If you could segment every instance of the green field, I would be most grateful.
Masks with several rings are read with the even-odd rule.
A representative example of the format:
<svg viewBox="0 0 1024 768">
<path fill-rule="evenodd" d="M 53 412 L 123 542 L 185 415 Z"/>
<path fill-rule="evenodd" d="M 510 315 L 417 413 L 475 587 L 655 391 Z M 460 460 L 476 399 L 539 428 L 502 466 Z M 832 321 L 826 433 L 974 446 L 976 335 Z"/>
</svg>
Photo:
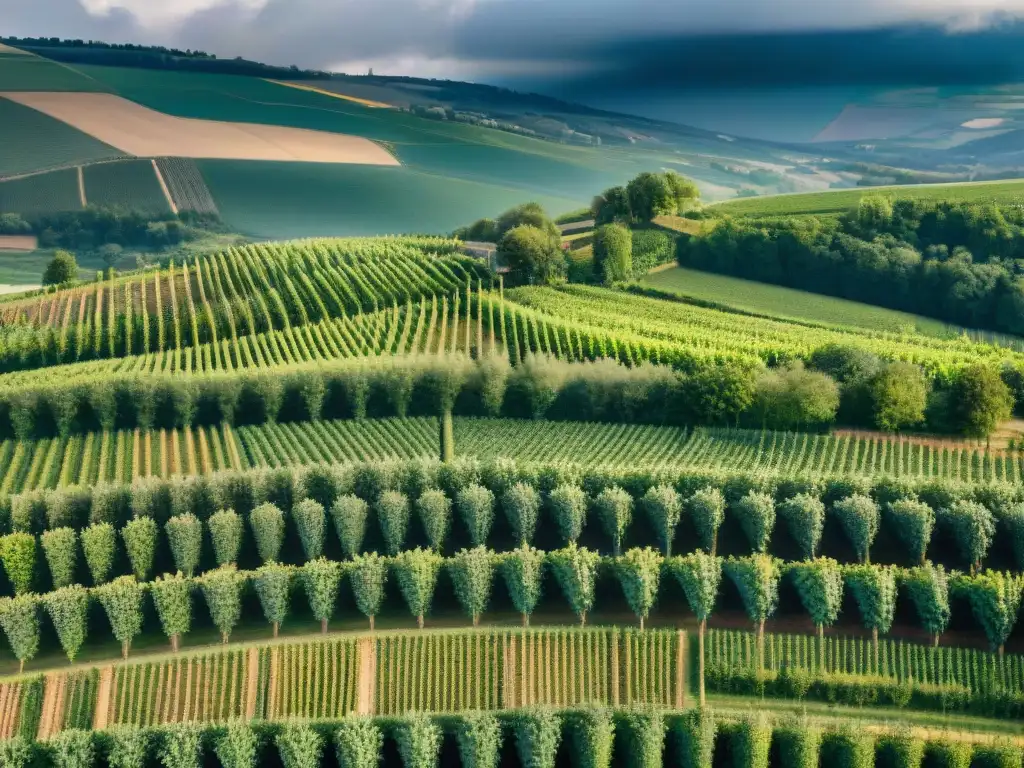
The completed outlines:
<svg viewBox="0 0 1024 768">
<path fill-rule="evenodd" d="M 1024 180 L 982 182 L 861 188 L 821 192 L 745 198 L 715 204 L 710 210 L 715 213 L 739 216 L 759 216 L 829 214 L 839 213 L 855 208 L 863 195 L 883 194 L 906 199 L 925 200 L 951 200 L 972 203 L 992 202 L 1011 205 L 1024 203 Z"/>
<path fill-rule="evenodd" d="M 0 53 L 0 91 L 104 91 L 109 89 L 94 79 L 71 67 L 33 55 Z"/>
<path fill-rule="evenodd" d="M 142 159 L 92 165 L 84 168 L 84 176 L 86 199 L 89 205 L 130 209 L 153 215 L 170 214 L 170 209 L 150 160 Z"/>
<path fill-rule="evenodd" d="M 0 181 L 0 213 L 17 213 L 26 215 L 80 210 L 82 206 L 79 191 L 77 169 L 69 168 L 6 181 Z"/>
<path fill-rule="evenodd" d="M 64 123 L 35 110 L 4 98 L 0 98 L 0 123 L 3 133 L 3 139 L 0 143 L 0 178 L 74 164 L 118 157 L 123 153 Z"/>
<path fill-rule="evenodd" d="M 949 326 L 937 320 L 843 299 L 733 277 L 679 267 L 672 268 L 647 275 L 639 281 L 640 285 L 687 298 L 710 302 L 742 311 L 790 320 L 815 323 L 830 326 L 843 326 L 896 333 L 915 332 L 933 336 L 944 337 L 950 334 Z"/>
</svg>

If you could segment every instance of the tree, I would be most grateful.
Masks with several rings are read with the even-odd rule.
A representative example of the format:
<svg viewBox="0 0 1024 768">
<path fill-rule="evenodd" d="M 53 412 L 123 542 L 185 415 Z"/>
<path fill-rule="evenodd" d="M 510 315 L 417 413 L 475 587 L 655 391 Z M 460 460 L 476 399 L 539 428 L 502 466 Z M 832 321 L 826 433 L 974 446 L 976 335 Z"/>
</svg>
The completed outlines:
<svg viewBox="0 0 1024 768">
<path fill-rule="evenodd" d="M 149 730 L 132 725 L 120 725 L 108 730 L 107 764 L 112 768 L 146 768 L 149 758 L 150 743 L 152 735 Z M 232 765 L 227 768 L 236 768 Z M 246 768 L 244 765 L 237 768 Z"/>
<path fill-rule="evenodd" d="M 952 419 L 954 427 L 967 436 L 988 438 L 1000 424 L 1008 420 L 1012 416 L 1013 399 L 1009 389 L 1002 380 L 997 370 L 983 364 L 976 364 L 960 371 L 953 384 L 950 401 L 953 407 Z"/>
<path fill-rule="evenodd" d="M 19 674 L 23 673 L 25 662 L 33 659 L 39 650 L 40 630 L 38 611 L 39 597 L 33 594 L 24 594 L 11 598 L 0 598 L 0 627 L 4 631 L 15 657 L 19 662 Z"/>
<path fill-rule="evenodd" d="M 640 620 L 640 629 L 643 630 L 646 619 L 657 598 L 663 558 L 659 552 L 651 548 L 633 548 L 615 560 L 616 571 L 626 599 L 631 608 Z"/>
<path fill-rule="evenodd" d="M 592 248 L 593 254 L 594 269 L 606 285 L 629 279 L 633 273 L 632 252 L 632 235 L 629 229 L 618 224 L 605 224 L 594 231 Z"/>
<path fill-rule="evenodd" d="M 928 382 L 923 371 L 919 366 L 904 362 L 895 362 L 887 365 L 868 381 L 868 390 L 872 405 L 874 425 L 882 430 L 895 431 L 916 426 L 924 422 L 929 390 Z"/>
<path fill-rule="evenodd" d="M 613 223 L 628 223 L 633 219 L 630 207 L 629 196 L 625 187 L 618 186 L 607 189 L 600 195 L 594 198 L 591 208 L 597 226 Z"/>
<path fill-rule="evenodd" d="M 683 505 L 680 495 L 672 486 L 663 484 L 649 488 L 642 499 L 641 504 L 646 511 L 651 523 L 658 535 L 659 541 L 666 558 L 671 557 L 672 544 L 678 524 L 681 518 Z"/>
<path fill-rule="evenodd" d="M 847 567 L 845 571 L 846 584 L 852 593 L 860 611 L 864 626 L 871 630 L 874 655 L 874 669 L 878 670 L 878 634 L 890 631 L 894 617 L 897 597 L 896 580 L 896 570 L 890 566 L 859 565 Z"/>
<path fill-rule="evenodd" d="M 791 535 L 800 547 L 802 555 L 806 560 L 815 557 L 823 532 L 825 515 L 825 506 L 818 498 L 805 493 L 801 493 L 783 502 L 779 507 L 779 513 L 786 522 Z"/>
<path fill-rule="evenodd" d="M 1002 520 L 1004 529 L 1009 534 L 1011 547 L 1016 559 L 1018 569 L 1024 570 L 1024 503 L 1009 504 L 1003 509 Z"/>
<path fill-rule="evenodd" d="M 331 508 L 331 514 L 336 532 L 344 554 L 349 558 L 353 558 L 361 552 L 366 533 L 369 507 L 366 502 L 355 495 L 347 494 L 337 498 Z"/>
<path fill-rule="evenodd" d="M 31 590 L 36 561 L 36 539 L 29 533 L 16 532 L 0 537 L 0 560 L 3 564 L 6 573 L 16 595 L 26 594 Z"/>
<path fill-rule="evenodd" d="M 504 578 L 508 592 L 515 608 L 521 615 L 524 628 L 529 626 L 529 619 L 541 596 L 545 554 L 537 549 L 527 546 L 523 546 L 499 556 L 499 567 Z"/>
<path fill-rule="evenodd" d="M 627 492 L 617 486 L 612 486 L 603 490 L 595 499 L 594 504 L 597 515 L 606 532 L 612 540 L 614 557 L 621 554 L 622 543 L 632 518 L 633 499 Z"/>
<path fill-rule="evenodd" d="M 611 768 L 615 733 L 615 725 L 610 708 L 593 704 L 565 716 L 571 740 L 573 752 L 577 759 L 575 765 L 579 768 Z"/>
<path fill-rule="evenodd" d="M 448 563 L 449 572 L 454 586 L 456 596 L 466 612 L 471 616 L 474 627 L 478 626 L 480 616 L 485 609 L 490 597 L 495 561 L 495 554 L 481 545 L 472 549 L 459 551 Z"/>
<path fill-rule="evenodd" d="M 565 548 L 551 552 L 547 559 L 566 599 L 574 612 L 580 619 L 581 625 L 585 625 L 587 613 L 593 606 L 597 575 L 597 571 L 601 558 L 599 554 L 590 550 L 571 544 Z"/>
<path fill-rule="evenodd" d="M 982 562 L 987 554 L 995 535 L 995 519 L 991 512 L 979 503 L 965 500 L 958 500 L 948 508 L 940 510 L 939 516 L 944 526 L 951 531 L 965 559 L 969 562 L 972 574 L 980 569 Z"/>
<path fill-rule="evenodd" d="M 698 534 L 702 546 L 712 555 L 716 554 L 717 544 L 717 533 L 724 519 L 725 509 L 725 500 L 720 490 L 714 487 L 709 486 L 694 493 L 687 501 L 687 508 Z"/>
<path fill-rule="evenodd" d="M 588 498 L 586 492 L 577 485 L 560 484 L 551 491 L 548 496 L 548 506 L 562 536 L 566 543 L 576 542 L 581 534 L 586 521 Z"/>
<path fill-rule="evenodd" d="M 236 563 L 241 547 L 243 532 L 243 524 L 241 516 L 233 510 L 220 510 L 210 516 L 207 522 L 213 547 L 215 559 L 218 566 Z"/>
<path fill-rule="evenodd" d="M 822 739 L 822 733 L 820 728 L 809 721 L 795 719 L 776 728 L 774 732 L 774 738 L 778 745 L 780 764 L 792 768 L 818 768 L 820 761 L 820 751 Z"/>
<path fill-rule="evenodd" d="M 781 572 L 779 563 L 776 559 L 764 554 L 756 554 L 749 557 L 741 558 L 730 557 L 724 562 L 723 569 L 735 585 L 740 595 L 748 616 L 755 624 L 757 635 L 759 666 L 763 668 L 764 627 L 766 619 L 773 615 L 778 605 L 779 583 Z"/>
<path fill-rule="evenodd" d="M 53 586 L 57 588 L 68 586 L 75 582 L 75 574 L 78 558 L 78 533 L 72 528 L 65 527 L 44 531 L 41 536 L 41 543 L 51 575 Z"/>
<path fill-rule="evenodd" d="M 740 525 L 748 539 L 754 552 L 762 553 L 767 551 L 776 520 L 776 511 L 774 499 L 770 495 L 751 490 L 736 503 L 735 509 Z"/>
<path fill-rule="evenodd" d="M 223 566 L 205 574 L 198 580 L 213 622 L 221 634 L 222 642 L 227 644 L 231 632 L 241 617 L 241 591 L 246 577 L 232 566 Z"/>
<path fill-rule="evenodd" d="M 316 501 L 307 498 L 302 500 L 292 508 L 292 515 L 296 525 L 303 551 L 307 560 L 312 560 L 321 556 L 326 535 L 326 512 L 323 506 Z"/>
<path fill-rule="evenodd" d="M 511 277 L 517 282 L 524 283 L 549 284 L 565 274 L 565 259 L 558 244 L 558 240 L 545 231 L 529 225 L 522 225 L 512 229 L 501 237 L 496 252 L 498 262 L 509 267 Z"/>
<path fill-rule="evenodd" d="M 42 285 L 47 286 L 53 285 L 63 286 L 74 282 L 78 277 L 78 266 L 73 254 L 65 250 L 56 250 L 52 258 L 45 268 L 42 279 Z"/>
<path fill-rule="evenodd" d="M 338 727 L 335 733 L 335 749 L 339 768 L 377 768 L 383 748 L 384 739 L 382 730 L 369 717 L 349 716 L 338 721 Z"/>
<path fill-rule="evenodd" d="M 683 557 L 676 557 L 666 560 L 666 566 L 682 587 L 688 603 L 699 623 L 698 630 L 698 675 L 700 700 L 703 707 L 705 700 L 705 687 L 704 680 L 705 660 L 704 643 L 707 621 L 714 609 L 721 580 L 722 570 L 721 558 L 697 551 Z"/>
<path fill-rule="evenodd" d="M 764 712 L 754 713 L 740 721 L 734 733 L 732 741 L 732 749 L 735 768 L 768 768 L 772 735 L 772 726 Z"/>
<path fill-rule="evenodd" d="M 223 768 L 258 768 L 260 739 L 255 730 L 247 723 L 241 720 L 230 720 L 224 730 L 223 735 L 219 736 L 214 743 L 214 750 L 220 763 Z"/>
<path fill-rule="evenodd" d="M 556 240 L 560 237 L 559 230 L 540 204 L 535 202 L 528 202 L 509 209 L 499 216 L 496 222 L 496 230 L 499 238 L 514 228 L 525 225 L 537 228 Z"/>
<path fill-rule="evenodd" d="M 935 514 L 931 507 L 924 503 L 915 499 L 900 499 L 888 504 L 887 510 L 892 526 L 901 542 L 905 545 L 915 562 L 925 565 L 927 550 L 935 523 Z"/>
<path fill-rule="evenodd" d="M 434 768 L 438 765 L 443 736 L 440 726 L 423 713 L 417 713 L 407 717 L 400 721 L 395 731 L 397 746 L 405 768 Z"/>
<path fill-rule="evenodd" d="M 515 735 L 516 750 L 521 768 L 554 768 L 559 744 L 561 739 L 561 719 L 555 711 L 542 708 L 535 708 L 517 712 L 511 724 Z"/>
<path fill-rule="evenodd" d="M 473 546 L 485 545 L 493 523 L 495 502 L 494 495 L 489 489 L 474 483 L 459 490 L 456 496 L 456 506 L 463 522 L 470 536 L 470 540 Z"/>
<path fill-rule="evenodd" d="M 671 189 L 676 206 L 676 213 L 681 213 L 690 205 L 699 199 L 700 195 L 699 189 L 695 183 L 689 179 L 670 169 L 663 174 L 666 181 Z"/>
<path fill-rule="evenodd" d="M 149 517 L 140 517 L 129 521 L 122 529 L 121 536 L 134 574 L 140 582 L 147 581 L 152 573 L 158 531 L 156 521 Z"/>
<path fill-rule="evenodd" d="M 93 734 L 89 731 L 73 728 L 69 728 L 51 737 L 47 744 L 50 759 L 55 768 L 92 768 L 95 762 L 95 746 L 93 742 Z"/>
<path fill-rule="evenodd" d="M 320 768 L 323 748 L 323 737 L 308 725 L 300 722 L 286 723 L 276 736 L 275 741 L 281 760 L 283 768 Z"/>
<path fill-rule="evenodd" d="M 103 607 L 115 637 L 122 644 L 122 657 L 127 659 L 132 640 L 141 633 L 143 620 L 142 607 L 144 588 L 131 576 L 122 576 L 110 582 L 95 588 L 94 593 Z"/>
<path fill-rule="evenodd" d="M 534 487 L 524 482 L 517 482 L 508 488 L 502 496 L 502 508 L 512 529 L 514 539 L 521 547 L 530 544 L 534 536 L 541 506 L 540 496 Z"/>
<path fill-rule="evenodd" d="M 193 606 L 192 601 L 193 581 L 179 573 L 175 575 L 165 575 L 157 578 L 150 586 L 151 595 L 164 633 L 170 640 L 172 649 L 175 653 L 179 648 L 181 636 L 188 633 L 191 628 Z"/>
<path fill-rule="evenodd" d="M 112 279 L 116 265 L 119 263 L 123 255 L 123 247 L 115 243 L 105 243 L 99 247 L 98 252 L 102 261 L 106 266 L 104 273 L 108 279 Z"/>
<path fill-rule="evenodd" d="M 417 549 L 403 551 L 394 559 L 393 564 L 400 591 L 410 610 L 417 619 L 417 624 L 421 630 L 424 626 L 424 618 L 431 606 L 439 568 L 442 562 L 441 556 L 431 550 Z"/>
<path fill-rule="evenodd" d="M 818 559 L 791 564 L 788 570 L 805 609 L 809 614 L 817 629 L 819 645 L 819 666 L 824 668 L 824 628 L 835 623 L 842 607 L 843 591 L 843 575 L 841 567 L 836 561 L 829 558 Z"/>
<path fill-rule="evenodd" d="M 94 584 L 98 585 L 107 581 L 111 572 L 116 552 L 116 531 L 111 523 L 96 523 L 82 530 L 81 535 L 81 540 L 84 557 Z"/>
<path fill-rule="evenodd" d="M 714 747 L 717 733 L 717 728 L 712 709 L 702 706 L 687 711 L 679 718 L 673 731 L 677 745 L 680 763 L 685 768 L 710 768 L 713 764 Z"/>
<path fill-rule="evenodd" d="M 907 594 L 914 606 L 923 628 L 933 636 L 933 646 L 938 646 L 940 637 L 948 626 L 951 616 L 949 597 L 949 578 L 941 565 L 926 564 L 904 571 L 902 578 L 902 583 Z"/>
<path fill-rule="evenodd" d="M 462 715 L 456 725 L 456 735 L 462 768 L 498 768 L 502 737 L 501 726 L 496 716 L 488 712 L 471 712 Z"/>
<path fill-rule="evenodd" d="M 198 568 L 201 556 L 202 542 L 202 524 L 196 516 L 189 513 L 170 518 L 165 525 L 165 530 L 176 568 L 190 578 Z"/>
<path fill-rule="evenodd" d="M 33 751 L 25 737 L 16 734 L 6 739 L 0 740 L 0 765 L 4 768 L 28 768 L 32 763 Z"/>
<path fill-rule="evenodd" d="M 42 597 L 43 604 L 50 618 L 62 647 L 71 662 L 75 659 L 85 639 L 89 595 L 87 590 L 79 585 L 73 585 L 50 592 Z"/>
<path fill-rule="evenodd" d="M 1012 632 L 1018 617 L 1024 592 L 1024 577 L 995 571 L 987 571 L 970 577 L 960 576 L 955 581 L 957 591 L 968 598 L 975 618 L 982 627 L 991 646 L 1002 658 L 1006 641 Z"/>
<path fill-rule="evenodd" d="M 273 626 L 273 637 L 278 637 L 280 627 L 289 612 L 290 595 L 293 572 L 293 568 L 270 561 L 253 572 L 252 581 L 266 618 Z"/>
<path fill-rule="evenodd" d="M 250 514 L 249 520 L 258 553 L 263 563 L 274 562 L 278 560 L 284 539 L 285 529 L 284 513 L 280 508 L 271 503 L 263 503 L 256 507 Z"/>
<path fill-rule="evenodd" d="M 201 768 L 203 761 L 202 739 L 203 733 L 201 726 L 197 723 L 174 723 L 164 728 L 162 742 L 159 754 L 161 762 L 165 768 Z"/>
<path fill-rule="evenodd" d="M 871 379 L 879 370 L 881 363 L 877 355 L 856 346 L 834 343 L 830 343 L 816 349 L 809 358 L 809 367 L 829 376 L 842 385 Z"/>
<path fill-rule="evenodd" d="M 797 430 L 831 424 L 834 420 L 839 406 L 839 390 L 835 382 L 825 374 L 805 369 L 801 364 L 794 364 L 787 368 L 767 370 L 757 379 L 753 405 L 754 411 L 760 417 L 763 429 Z"/>
<path fill-rule="evenodd" d="M 410 515 L 410 505 L 408 497 L 399 491 L 387 490 L 380 495 L 375 505 L 375 510 L 388 553 L 393 556 L 399 553 L 405 543 Z"/>
<path fill-rule="evenodd" d="M 379 612 L 384 598 L 388 572 L 388 561 L 376 553 L 368 553 L 354 556 L 348 572 L 357 608 L 369 619 L 370 629 L 374 629 L 375 617 Z"/>
<path fill-rule="evenodd" d="M 418 513 L 428 540 L 432 548 L 440 552 L 448 535 L 451 515 L 451 501 L 442 491 L 435 489 L 428 489 L 421 494 L 416 503 Z"/>
<path fill-rule="evenodd" d="M 336 605 L 341 576 L 341 564 L 322 557 L 304 564 L 301 570 L 301 578 L 312 613 L 321 623 L 321 632 L 325 634 L 328 628 L 328 622 L 333 616 Z"/>
<path fill-rule="evenodd" d="M 878 506 L 870 497 L 859 494 L 854 494 L 834 503 L 832 510 L 838 519 L 853 547 L 860 562 L 865 563 L 870 563 L 870 547 L 877 534 L 880 521 L 880 510 Z"/>
<path fill-rule="evenodd" d="M 642 172 L 632 179 L 627 185 L 626 189 L 632 214 L 637 221 L 648 222 L 660 215 L 676 213 L 677 205 L 674 190 L 663 174 L 648 172 Z"/>
<path fill-rule="evenodd" d="M 622 728 L 624 740 L 627 745 L 625 752 L 625 764 L 633 768 L 661 768 L 662 763 L 666 727 L 664 716 L 659 710 L 651 708 L 626 709 L 621 716 Z"/>
</svg>

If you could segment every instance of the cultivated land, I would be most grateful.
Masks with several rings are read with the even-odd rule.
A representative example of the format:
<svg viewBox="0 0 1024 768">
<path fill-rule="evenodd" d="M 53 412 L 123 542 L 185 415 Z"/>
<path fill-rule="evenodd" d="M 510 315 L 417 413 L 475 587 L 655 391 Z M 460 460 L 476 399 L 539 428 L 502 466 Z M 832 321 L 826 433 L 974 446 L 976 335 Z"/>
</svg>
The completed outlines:
<svg viewBox="0 0 1024 768">
<path fill-rule="evenodd" d="M 37 238 L 31 235 L 20 236 L 8 235 L 0 235 L 0 251 L 14 251 L 29 252 L 34 251 L 38 247 Z"/>
</svg>

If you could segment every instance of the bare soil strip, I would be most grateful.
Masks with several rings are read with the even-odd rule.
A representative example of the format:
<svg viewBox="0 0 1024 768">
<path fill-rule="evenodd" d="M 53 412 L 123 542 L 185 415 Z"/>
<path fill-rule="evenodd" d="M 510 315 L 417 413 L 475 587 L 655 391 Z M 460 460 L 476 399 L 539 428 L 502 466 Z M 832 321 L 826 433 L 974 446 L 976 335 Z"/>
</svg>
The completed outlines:
<svg viewBox="0 0 1024 768">
<path fill-rule="evenodd" d="M 359 666 L 357 676 L 357 696 L 356 713 L 360 715 L 374 715 L 375 708 L 374 693 L 376 685 L 375 675 L 376 669 L 376 640 L 372 638 L 360 638 L 358 645 L 358 658 Z"/>
<path fill-rule="evenodd" d="M 259 648 L 250 648 L 247 653 L 247 686 L 245 706 L 245 719 L 250 720 L 254 718 L 256 714 L 256 707 L 258 691 L 259 665 Z"/>
<path fill-rule="evenodd" d="M 0 54 L 13 55 L 26 55 L 24 56 L 32 55 L 25 51 L 0 43 Z"/>
<path fill-rule="evenodd" d="M 38 247 L 38 242 L 36 236 L 24 235 L 0 235 L 0 251 L 35 251 Z"/>
<path fill-rule="evenodd" d="M 389 152 L 369 139 L 341 134 L 288 127 L 179 118 L 161 113 L 114 95 L 101 93 L 69 93 L 25 92 L 0 94 L 70 125 L 125 153 L 141 157 L 168 156 L 198 158 L 364 164 L 371 165 L 396 166 L 401 164 Z"/>
<path fill-rule="evenodd" d="M 101 730 L 106 728 L 108 722 L 114 673 L 113 666 L 106 666 L 101 669 L 99 677 L 99 684 L 93 718 L 93 730 Z"/>
<path fill-rule="evenodd" d="M 44 692 L 40 719 L 36 737 L 38 741 L 43 741 L 49 738 L 53 730 L 53 724 L 60 685 L 62 676 L 51 673 L 46 675 L 44 685 Z"/>
<path fill-rule="evenodd" d="M 168 204 L 174 215 L 178 215 L 178 210 L 171 195 L 170 191 L 160 170 L 155 159 L 152 159 L 151 161 L 154 172 Z"/>
<path fill-rule="evenodd" d="M 393 105 L 382 102 L 361 98 L 343 93 L 295 83 L 276 80 L 266 80 L 268 82 L 287 87 L 311 92 L 356 103 L 369 108 L 377 108 L 392 109 Z"/>
<path fill-rule="evenodd" d="M 85 188 L 83 166 L 77 166 L 77 179 L 80 202 L 83 208 L 87 207 L 87 200 Z"/>
</svg>

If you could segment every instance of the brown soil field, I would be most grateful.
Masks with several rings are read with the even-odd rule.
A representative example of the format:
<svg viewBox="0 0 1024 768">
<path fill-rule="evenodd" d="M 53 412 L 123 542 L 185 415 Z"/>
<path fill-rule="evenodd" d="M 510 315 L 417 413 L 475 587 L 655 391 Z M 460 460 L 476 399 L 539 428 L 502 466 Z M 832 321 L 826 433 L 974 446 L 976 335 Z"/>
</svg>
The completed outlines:
<svg viewBox="0 0 1024 768">
<path fill-rule="evenodd" d="M 128 154 L 144 157 L 169 156 L 196 158 L 399 165 L 398 161 L 382 147 L 365 138 L 327 132 L 276 126 L 179 118 L 155 111 L 114 95 L 98 93 L 70 93 L 26 92 L 0 94 L 70 125 Z"/>
<path fill-rule="evenodd" d="M 305 84 L 281 81 L 277 80 L 268 80 L 268 82 L 292 88 L 321 94 L 327 96 L 357 103 L 370 108 L 384 108 L 388 109 L 393 108 L 393 105 L 383 102 L 363 98 L 343 92 L 310 86 Z"/>
<path fill-rule="evenodd" d="M 0 54 L 15 55 L 29 55 L 25 51 L 5 45 L 2 43 L 0 43 Z"/>
<path fill-rule="evenodd" d="M 28 252 L 35 251 L 38 246 L 37 238 L 33 235 L 0 235 L 0 251 L 11 251 Z"/>
</svg>

